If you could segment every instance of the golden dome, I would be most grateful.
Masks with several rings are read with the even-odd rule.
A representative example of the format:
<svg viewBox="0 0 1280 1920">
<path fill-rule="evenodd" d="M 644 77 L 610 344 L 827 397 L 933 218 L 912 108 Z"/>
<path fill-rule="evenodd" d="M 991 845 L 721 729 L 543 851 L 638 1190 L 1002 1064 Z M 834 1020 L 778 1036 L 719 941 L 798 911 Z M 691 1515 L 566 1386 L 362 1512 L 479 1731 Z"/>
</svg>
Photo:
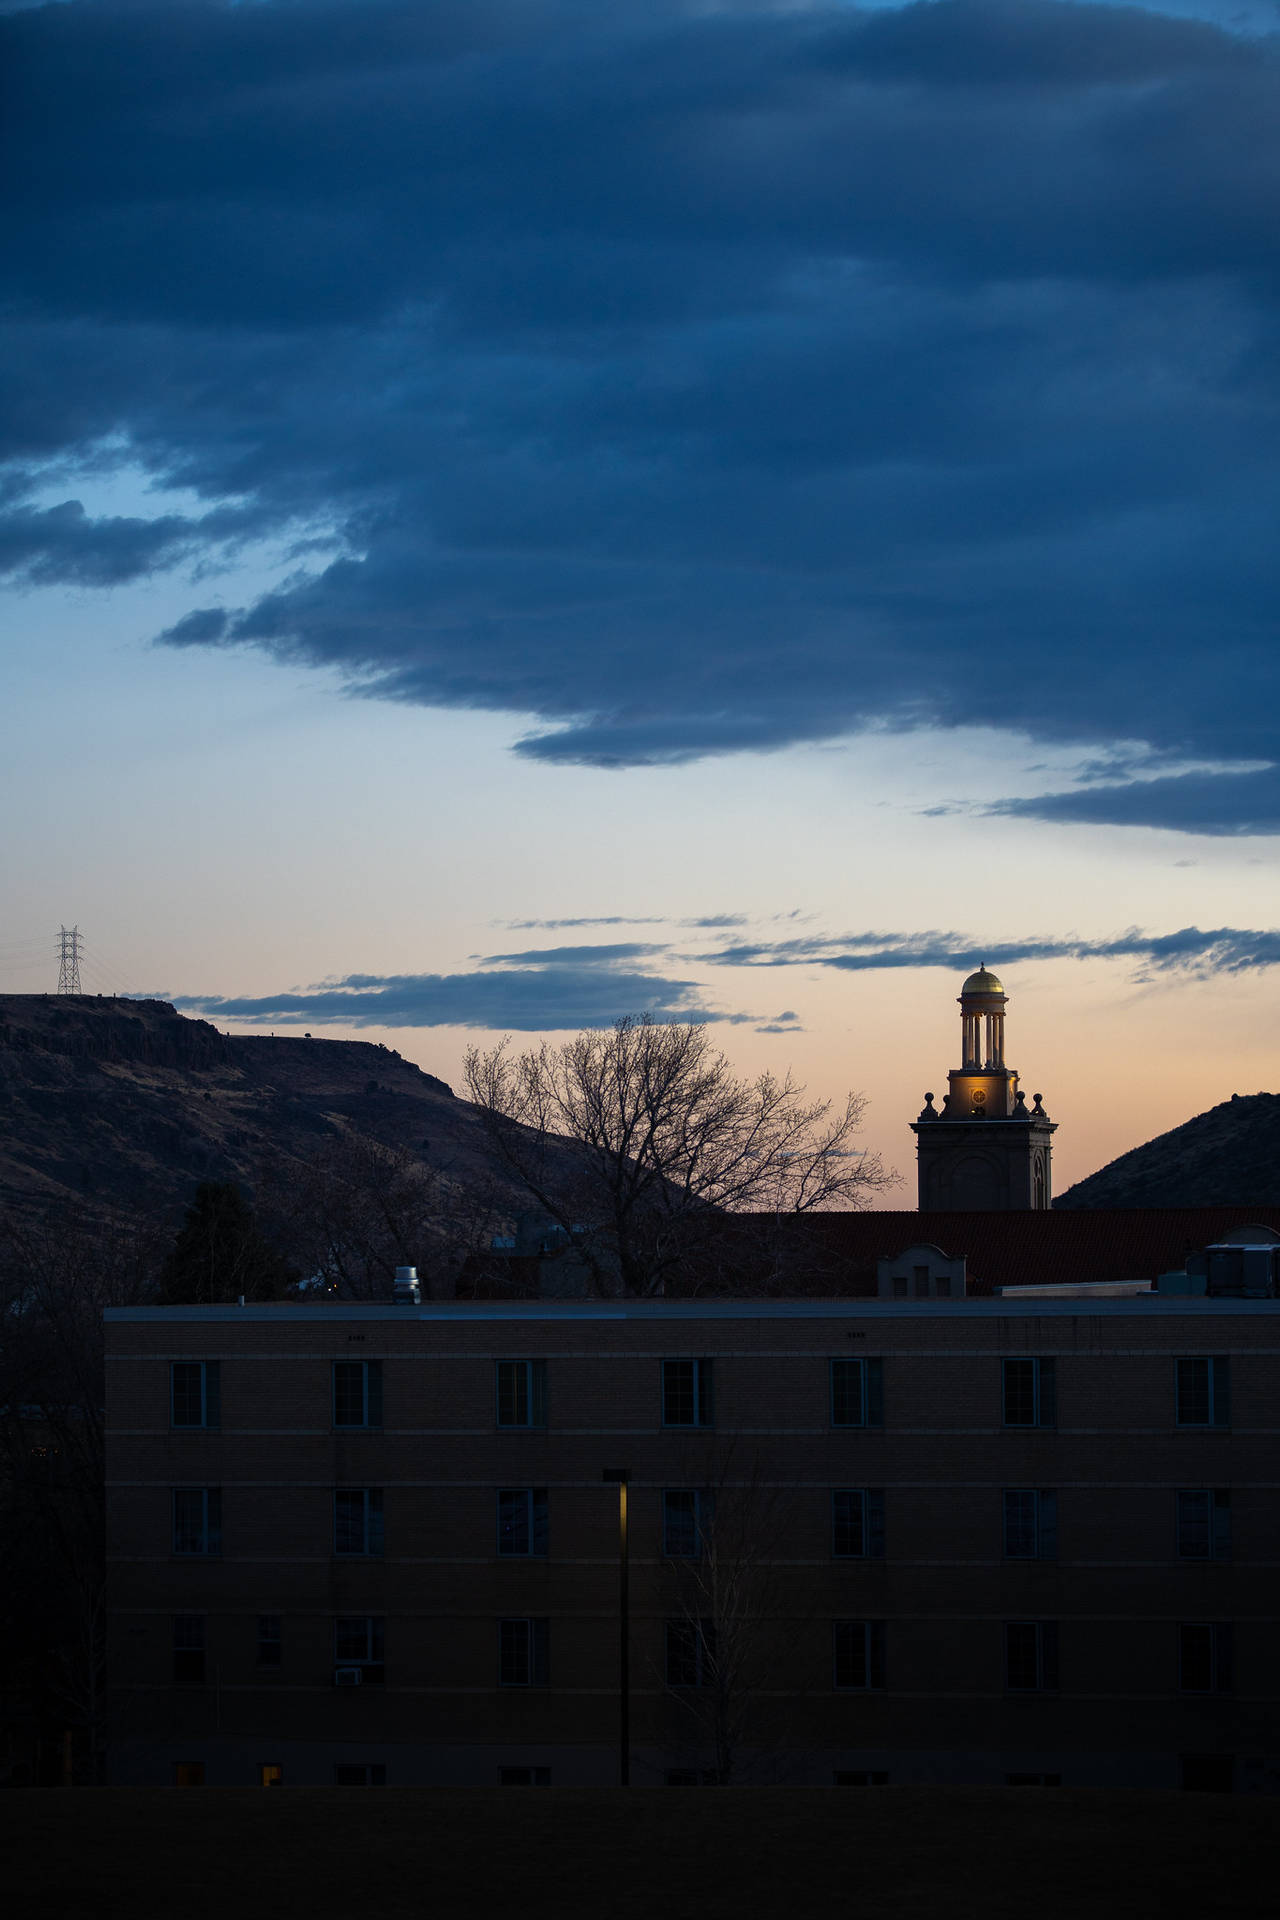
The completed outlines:
<svg viewBox="0 0 1280 1920">
<path fill-rule="evenodd" d="M 964 981 L 961 994 L 1001 994 L 1005 992 L 1001 981 L 995 974 L 986 969 L 985 964 Z"/>
</svg>

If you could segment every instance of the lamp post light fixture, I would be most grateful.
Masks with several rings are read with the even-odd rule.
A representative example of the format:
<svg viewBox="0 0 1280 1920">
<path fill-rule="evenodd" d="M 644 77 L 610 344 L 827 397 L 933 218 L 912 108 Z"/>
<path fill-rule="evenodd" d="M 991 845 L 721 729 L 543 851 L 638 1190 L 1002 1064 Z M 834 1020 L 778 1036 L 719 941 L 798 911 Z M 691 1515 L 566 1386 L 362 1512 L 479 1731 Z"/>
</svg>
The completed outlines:
<svg viewBox="0 0 1280 1920">
<path fill-rule="evenodd" d="M 630 1764 L 629 1613 L 629 1562 L 628 1495 L 629 1468 L 603 1469 L 603 1483 L 617 1485 L 619 1497 L 619 1783 L 623 1788 L 630 1785 Z"/>
</svg>

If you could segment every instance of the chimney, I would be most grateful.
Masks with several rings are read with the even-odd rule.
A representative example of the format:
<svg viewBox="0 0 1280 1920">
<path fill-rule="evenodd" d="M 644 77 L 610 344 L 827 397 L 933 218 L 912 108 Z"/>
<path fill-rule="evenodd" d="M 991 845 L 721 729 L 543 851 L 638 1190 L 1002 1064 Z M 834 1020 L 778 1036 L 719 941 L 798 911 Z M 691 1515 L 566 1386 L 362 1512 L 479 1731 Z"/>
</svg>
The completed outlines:
<svg viewBox="0 0 1280 1920">
<path fill-rule="evenodd" d="M 415 1306 L 420 1304 L 421 1297 L 419 1283 L 415 1266 L 401 1266 L 396 1268 L 393 1296 L 394 1303 L 398 1305 Z"/>
</svg>

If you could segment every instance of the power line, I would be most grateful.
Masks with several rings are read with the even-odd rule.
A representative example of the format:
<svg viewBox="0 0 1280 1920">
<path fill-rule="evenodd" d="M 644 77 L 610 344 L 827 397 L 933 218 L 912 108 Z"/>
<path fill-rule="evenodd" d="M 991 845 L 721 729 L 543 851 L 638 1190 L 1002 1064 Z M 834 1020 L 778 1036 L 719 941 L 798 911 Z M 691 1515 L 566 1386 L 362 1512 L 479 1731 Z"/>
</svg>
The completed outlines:
<svg viewBox="0 0 1280 1920">
<path fill-rule="evenodd" d="M 81 996 L 80 964 L 81 937 L 76 926 L 69 930 L 62 926 L 60 931 L 59 942 L 60 969 L 57 991 L 59 995 Z"/>
</svg>

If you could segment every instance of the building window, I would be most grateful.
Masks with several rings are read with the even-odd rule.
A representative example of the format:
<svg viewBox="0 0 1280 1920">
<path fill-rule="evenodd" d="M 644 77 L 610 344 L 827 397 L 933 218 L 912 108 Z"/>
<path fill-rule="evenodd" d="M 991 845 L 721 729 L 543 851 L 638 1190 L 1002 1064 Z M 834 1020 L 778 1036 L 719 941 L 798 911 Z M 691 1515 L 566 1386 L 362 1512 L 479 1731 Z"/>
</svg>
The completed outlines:
<svg viewBox="0 0 1280 1920">
<path fill-rule="evenodd" d="M 543 1766 L 500 1766 L 498 1770 L 499 1785 L 505 1787 L 551 1787 L 551 1768 Z"/>
<path fill-rule="evenodd" d="M 174 1488 L 172 1492 L 172 1552 L 181 1555 L 218 1555 L 221 1551 L 222 1500 L 220 1488 Z"/>
<path fill-rule="evenodd" d="M 662 1363 L 662 1418 L 664 1426 L 711 1427 L 714 1421 L 712 1360 L 708 1358 L 667 1360 Z"/>
<path fill-rule="evenodd" d="M 1060 1787 L 1062 1783 L 1061 1775 L 1057 1773 L 1027 1772 L 1005 1773 L 1005 1785 L 1015 1787 Z"/>
<path fill-rule="evenodd" d="M 545 1428 L 547 1424 L 547 1368 L 544 1360 L 505 1360 L 496 1362 L 496 1418 L 498 1427 Z"/>
<path fill-rule="evenodd" d="M 703 1769 L 682 1767 L 664 1770 L 664 1783 L 667 1787 L 690 1788 L 715 1786 L 719 1784 L 719 1777 L 715 1769 Z"/>
<path fill-rule="evenodd" d="M 503 1489 L 497 1493 L 497 1548 L 499 1556 L 545 1556 L 548 1551 L 548 1500 L 547 1489 Z"/>
<path fill-rule="evenodd" d="M 283 1765 L 279 1763 L 260 1763 L 259 1770 L 260 1785 L 265 1788 L 282 1787 L 284 1783 L 284 1772 Z"/>
<path fill-rule="evenodd" d="M 831 1360 L 831 1419 L 833 1425 L 844 1427 L 883 1427 L 883 1364 L 880 1358 L 841 1359 Z"/>
<path fill-rule="evenodd" d="M 368 1489 L 336 1489 L 334 1495 L 334 1552 L 339 1555 L 377 1557 L 384 1553 L 383 1489 Z"/>
<path fill-rule="evenodd" d="M 261 1666 L 279 1667 L 282 1663 L 282 1617 L 277 1614 L 257 1616 L 257 1664 Z"/>
<path fill-rule="evenodd" d="M 1189 1356 L 1176 1358 L 1175 1366 L 1176 1423 L 1181 1426 L 1226 1428 L 1230 1425 L 1229 1359 L 1224 1356 Z"/>
<path fill-rule="evenodd" d="M 385 1679 L 385 1618 L 372 1616 L 345 1616 L 334 1618 L 335 1685 L 382 1685 Z"/>
<path fill-rule="evenodd" d="M 202 1761 L 175 1762 L 174 1775 L 174 1785 L 179 1788 L 200 1787 L 205 1786 L 205 1765 Z"/>
<path fill-rule="evenodd" d="M 333 1366 L 333 1425 L 342 1428 L 379 1428 L 383 1425 L 382 1363 L 377 1360 L 363 1361 L 334 1361 Z"/>
<path fill-rule="evenodd" d="M 832 1520 L 832 1555 L 839 1558 L 877 1558 L 885 1556 L 885 1498 L 883 1489 L 835 1489 L 831 1496 Z"/>
<path fill-rule="evenodd" d="M 1055 1489 L 1005 1489 L 1003 1495 L 1003 1533 L 1005 1558 L 1052 1560 L 1057 1558 L 1057 1498 Z"/>
<path fill-rule="evenodd" d="M 665 1627 L 665 1666 L 666 1684 L 673 1688 L 691 1688 L 709 1685 L 715 1677 L 715 1626 L 710 1618 L 694 1619 L 682 1618 L 667 1621 Z"/>
<path fill-rule="evenodd" d="M 929 1278 L 929 1270 L 927 1266 L 915 1266 L 912 1271 L 913 1279 L 913 1291 L 916 1298 L 928 1299 L 930 1293 Z"/>
<path fill-rule="evenodd" d="M 340 1763 L 333 1767 L 334 1786 L 386 1787 L 386 1766 L 381 1763 L 358 1764 Z"/>
<path fill-rule="evenodd" d="M 198 1428 L 217 1429 L 220 1425 L 220 1363 L 216 1361 L 184 1361 L 171 1363 L 171 1425 L 176 1428 Z"/>
<path fill-rule="evenodd" d="M 180 1685 L 203 1685 L 205 1680 L 205 1616 L 197 1614 L 178 1614 L 171 1617 L 172 1670 L 174 1683 Z"/>
<path fill-rule="evenodd" d="M 1056 1368 L 1054 1358 L 1007 1358 L 1002 1362 L 1003 1376 L 1003 1417 L 1005 1425 L 1029 1427 L 1053 1427 L 1056 1423 Z"/>
<path fill-rule="evenodd" d="M 1006 1686 L 1011 1691 L 1056 1691 L 1059 1685 L 1058 1662 L 1058 1622 L 1047 1621 L 1029 1622 L 1008 1622 L 1005 1627 L 1005 1654 Z"/>
<path fill-rule="evenodd" d="M 715 1496 L 712 1491 L 682 1488 L 664 1490 L 662 1495 L 663 1553 L 666 1558 L 699 1559 L 703 1555 L 714 1524 Z"/>
<path fill-rule="evenodd" d="M 499 1685 L 517 1687 L 542 1686 L 549 1684 L 549 1622 L 547 1618 L 517 1618 L 499 1620 Z"/>
<path fill-rule="evenodd" d="M 1181 1558 L 1227 1560 L 1231 1558 L 1231 1522 L 1230 1493 L 1228 1489 L 1178 1490 L 1176 1498 L 1178 1554 Z"/>
<path fill-rule="evenodd" d="M 886 1770 L 856 1770 L 836 1770 L 833 1775 L 833 1783 L 837 1786 L 886 1786 L 890 1777 Z"/>
<path fill-rule="evenodd" d="M 838 1690 L 877 1690 L 885 1687 L 885 1622 L 878 1620 L 856 1620 L 833 1622 L 834 1685 Z"/>
<path fill-rule="evenodd" d="M 1179 1686 L 1182 1691 L 1200 1693 L 1230 1693 L 1233 1689 L 1233 1628 L 1230 1622 L 1192 1622 L 1179 1625 Z"/>
</svg>

